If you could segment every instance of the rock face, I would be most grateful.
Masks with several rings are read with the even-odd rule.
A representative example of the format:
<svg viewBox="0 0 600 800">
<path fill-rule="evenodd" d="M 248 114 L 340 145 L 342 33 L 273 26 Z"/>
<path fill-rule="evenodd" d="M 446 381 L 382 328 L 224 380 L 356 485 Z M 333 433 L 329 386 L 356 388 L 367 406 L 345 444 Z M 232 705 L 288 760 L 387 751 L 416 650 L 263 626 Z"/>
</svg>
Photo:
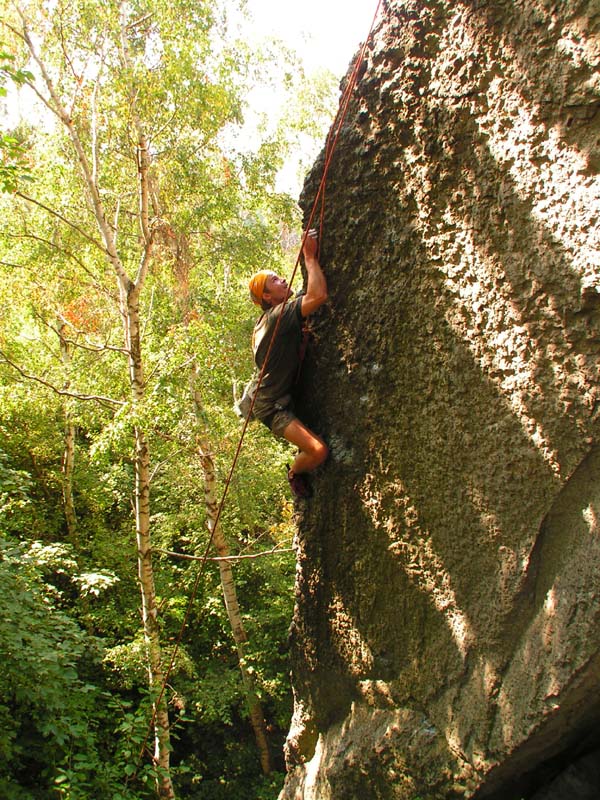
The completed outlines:
<svg viewBox="0 0 600 800">
<path fill-rule="evenodd" d="M 330 301 L 314 321 L 314 343 L 305 368 L 303 418 L 329 442 L 332 456 L 315 481 L 315 497 L 300 513 L 296 607 L 291 634 L 296 707 L 287 747 L 289 772 L 282 800 L 389 800 L 544 797 L 542 784 L 557 787 L 561 772 L 590 756 L 600 724 L 600 391 L 599 382 L 600 328 L 600 5 L 572 0 L 388 0 L 373 33 L 328 177 L 321 257 L 329 281 Z M 307 216 L 321 176 L 323 156 L 306 183 L 303 202 Z"/>
</svg>

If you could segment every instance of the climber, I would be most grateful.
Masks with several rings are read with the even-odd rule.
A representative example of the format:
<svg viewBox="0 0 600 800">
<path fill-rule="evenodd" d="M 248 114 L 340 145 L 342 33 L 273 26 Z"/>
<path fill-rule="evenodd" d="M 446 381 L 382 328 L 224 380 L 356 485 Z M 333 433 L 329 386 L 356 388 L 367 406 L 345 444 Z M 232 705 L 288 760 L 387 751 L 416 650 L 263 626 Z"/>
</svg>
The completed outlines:
<svg viewBox="0 0 600 800">
<path fill-rule="evenodd" d="M 305 239 L 303 253 L 307 276 L 306 292 L 290 299 L 291 292 L 285 279 L 268 270 L 263 270 L 255 274 L 249 282 L 250 298 L 264 310 L 253 330 L 252 345 L 257 371 L 262 368 L 277 320 L 281 315 L 281 321 L 254 404 L 253 415 L 261 421 L 277 436 L 282 437 L 298 447 L 299 451 L 288 471 L 288 480 L 293 494 L 297 497 L 309 497 L 312 493 L 306 474 L 322 464 L 328 455 L 328 447 L 322 439 L 306 427 L 295 415 L 292 394 L 301 359 L 300 352 L 303 321 L 327 300 L 327 284 L 317 256 L 318 249 L 316 232 L 311 229 Z"/>
</svg>

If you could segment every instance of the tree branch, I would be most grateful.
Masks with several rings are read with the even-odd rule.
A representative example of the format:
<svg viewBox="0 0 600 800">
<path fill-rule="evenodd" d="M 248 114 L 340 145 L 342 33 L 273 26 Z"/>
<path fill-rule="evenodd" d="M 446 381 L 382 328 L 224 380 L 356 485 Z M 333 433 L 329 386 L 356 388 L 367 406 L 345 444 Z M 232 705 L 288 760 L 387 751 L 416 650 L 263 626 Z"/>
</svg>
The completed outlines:
<svg viewBox="0 0 600 800">
<path fill-rule="evenodd" d="M 86 285 L 90 286 L 100 293 L 105 295 L 112 301 L 116 300 L 116 296 L 104 286 L 98 282 L 97 277 L 85 264 L 84 262 L 69 249 L 58 245 L 54 242 L 45 238 L 32 233 L 27 232 L 20 234 L 8 234 L 8 238 L 25 239 L 31 239 L 45 245 L 49 248 L 53 249 L 73 260 L 91 279 L 91 283 Z M 104 251 L 101 245 L 97 243 L 100 248 Z"/>
<path fill-rule="evenodd" d="M 28 269 L 29 267 L 25 265 L 21 264 L 16 264 L 11 262 L 3 261 L 5 260 L 0 260 L 0 265 L 8 267 L 12 269 Z"/>
<path fill-rule="evenodd" d="M 129 351 L 124 348 L 107 344 L 96 344 L 87 342 L 83 343 L 71 338 L 64 337 L 65 342 L 83 350 L 96 353 L 111 352 L 115 352 L 127 356 L 129 355 Z M 71 325 L 72 324 L 67 322 L 67 324 Z"/>
<path fill-rule="evenodd" d="M 39 376 L 34 375 L 27 373 L 24 369 L 7 357 L 5 353 L 0 350 L 0 356 L 4 362 L 13 368 L 24 378 L 31 381 L 36 382 L 50 389 L 58 395 L 71 397 L 82 401 L 93 400 L 104 406 L 112 408 L 125 405 L 124 401 L 119 401 L 106 397 L 98 395 L 86 395 L 68 391 L 57 387 Z"/>
<path fill-rule="evenodd" d="M 247 554 L 243 555 L 219 557 L 220 556 L 211 557 L 195 556 L 179 553 L 172 551 L 153 548 L 153 551 L 163 554 L 184 559 L 198 561 L 212 561 L 216 562 L 225 561 L 235 561 L 253 559 L 284 552 L 293 552 L 295 548 L 281 548 L 276 546 L 270 550 L 254 554 Z"/>
<path fill-rule="evenodd" d="M 154 12 L 149 12 L 138 19 L 131 22 L 125 27 L 131 29 L 132 30 L 144 23 L 149 19 L 150 19 L 154 16 Z"/>
<path fill-rule="evenodd" d="M 98 120 L 97 109 L 99 85 L 99 78 L 95 80 L 92 94 L 91 115 L 91 140 L 92 162 L 92 180 L 97 186 L 98 180 L 99 168 L 98 145 Z M 115 242 L 116 244 L 116 235 Z"/>
<path fill-rule="evenodd" d="M 91 353 L 102 353 L 106 352 L 117 353 L 127 356 L 129 355 L 128 351 L 123 347 L 104 343 L 100 344 L 96 344 L 85 341 L 83 344 L 75 339 L 72 339 L 67 336 L 50 322 L 38 311 L 34 308 L 31 313 L 43 326 L 57 335 L 60 340 L 82 350 L 86 350 Z M 74 324 L 59 311 L 55 311 L 56 318 L 61 321 L 64 327 L 68 327 L 73 329 L 75 333 L 85 338 L 85 333 L 77 329 Z M 40 284 L 36 284 L 42 289 L 45 288 Z"/>
<path fill-rule="evenodd" d="M 154 240 L 154 232 L 151 227 L 149 214 L 150 202 L 150 181 L 149 172 L 150 164 L 149 143 L 136 107 L 137 92 L 132 84 L 130 90 L 131 113 L 137 139 L 136 144 L 136 163 L 139 181 L 138 193 L 139 199 L 139 223 L 144 244 L 143 251 L 135 281 L 135 286 L 138 291 L 143 285 L 149 266 Z M 129 53 L 129 47 L 126 34 L 127 26 L 125 15 L 124 6 L 122 4 L 120 14 L 120 29 L 121 59 L 124 70 L 130 74 L 133 74 Z"/>
<path fill-rule="evenodd" d="M 57 218 L 76 231 L 87 240 L 99 249 L 101 252 L 106 253 L 106 249 L 96 240 L 76 225 L 63 216 L 57 211 L 53 209 L 41 202 L 19 191 L 14 194 L 23 199 L 36 205 L 46 211 L 53 216 Z"/>
<path fill-rule="evenodd" d="M 150 482 L 153 482 L 154 478 L 159 470 L 173 458 L 178 454 L 186 452 L 189 448 L 182 448 L 175 451 L 168 456 L 168 458 L 164 459 L 155 466 L 151 474 L 150 478 Z"/>
<path fill-rule="evenodd" d="M 131 280 L 127 274 L 119 257 L 114 240 L 114 236 L 106 217 L 104 208 L 97 184 L 94 181 L 92 172 L 81 140 L 74 126 L 73 121 L 62 104 L 52 80 L 29 35 L 24 12 L 21 8 L 17 7 L 22 22 L 23 30 L 22 36 L 34 60 L 39 68 L 51 99 L 55 111 L 67 129 L 77 157 L 92 209 L 105 246 L 106 253 L 124 289 L 128 290 L 131 284 Z"/>
<path fill-rule="evenodd" d="M 59 336 L 65 342 L 77 348 L 97 353 L 106 352 L 116 352 L 128 356 L 129 352 L 124 348 L 104 343 L 89 343 L 87 340 L 83 343 L 68 337 L 61 333 L 50 323 L 45 320 L 42 315 L 34 312 L 35 316 L 48 328 Z M 72 329 L 79 335 L 85 336 L 84 332 L 76 328 L 74 324 L 59 312 L 56 313 L 57 318 L 61 320 L 64 325 Z"/>
</svg>

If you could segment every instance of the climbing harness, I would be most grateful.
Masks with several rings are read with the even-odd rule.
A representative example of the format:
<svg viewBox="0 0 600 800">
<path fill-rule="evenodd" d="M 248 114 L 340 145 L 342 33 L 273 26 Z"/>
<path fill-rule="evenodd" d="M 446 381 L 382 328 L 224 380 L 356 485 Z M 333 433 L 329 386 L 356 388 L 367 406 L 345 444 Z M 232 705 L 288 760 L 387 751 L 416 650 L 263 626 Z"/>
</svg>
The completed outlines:
<svg viewBox="0 0 600 800">
<path fill-rule="evenodd" d="M 203 554 L 191 591 L 182 623 L 172 651 L 170 661 L 162 683 L 160 691 L 154 703 L 152 716 L 138 756 L 135 772 L 130 779 L 136 774 L 144 754 L 149 737 L 156 720 L 157 711 L 163 698 L 188 621 L 216 530 L 219 523 L 232 479 L 241 451 L 246 432 L 251 419 L 256 397 L 266 370 L 274 342 L 277 336 L 282 317 L 279 314 L 262 367 L 256 380 L 256 388 L 252 394 L 251 401 L 246 407 L 245 420 L 231 466 L 226 479 L 222 495 L 214 521 L 209 527 L 211 534 Z M 361 48 L 342 96 L 338 110 L 326 141 L 323 172 L 288 285 L 292 285 L 295 277 L 306 240 L 316 215 L 317 207 L 320 202 L 319 233 L 323 231 L 324 212 L 325 206 L 324 200 L 327 175 L 347 112 L 351 96 L 355 87 L 369 40 L 383 0 L 378 0 L 377 5 L 368 34 Z"/>
</svg>

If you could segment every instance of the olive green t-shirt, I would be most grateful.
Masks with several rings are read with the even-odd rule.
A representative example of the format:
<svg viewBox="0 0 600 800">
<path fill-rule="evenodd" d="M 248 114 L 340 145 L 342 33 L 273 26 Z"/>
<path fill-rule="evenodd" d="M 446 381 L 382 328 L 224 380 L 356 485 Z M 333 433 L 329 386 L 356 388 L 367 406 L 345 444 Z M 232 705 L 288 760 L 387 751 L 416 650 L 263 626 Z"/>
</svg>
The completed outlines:
<svg viewBox="0 0 600 800">
<path fill-rule="evenodd" d="M 253 412 L 259 419 L 273 412 L 277 402 L 288 397 L 292 390 L 299 364 L 299 353 L 302 335 L 303 318 L 301 312 L 302 296 L 298 296 L 286 303 L 282 303 L 262 314 L 255 326 L 253 336 L 253 350 L 257 371 L 261 370 L 280 314 L 281 320 L 269 357 L 267 366 L 256 399 Z"/>
</svg>

